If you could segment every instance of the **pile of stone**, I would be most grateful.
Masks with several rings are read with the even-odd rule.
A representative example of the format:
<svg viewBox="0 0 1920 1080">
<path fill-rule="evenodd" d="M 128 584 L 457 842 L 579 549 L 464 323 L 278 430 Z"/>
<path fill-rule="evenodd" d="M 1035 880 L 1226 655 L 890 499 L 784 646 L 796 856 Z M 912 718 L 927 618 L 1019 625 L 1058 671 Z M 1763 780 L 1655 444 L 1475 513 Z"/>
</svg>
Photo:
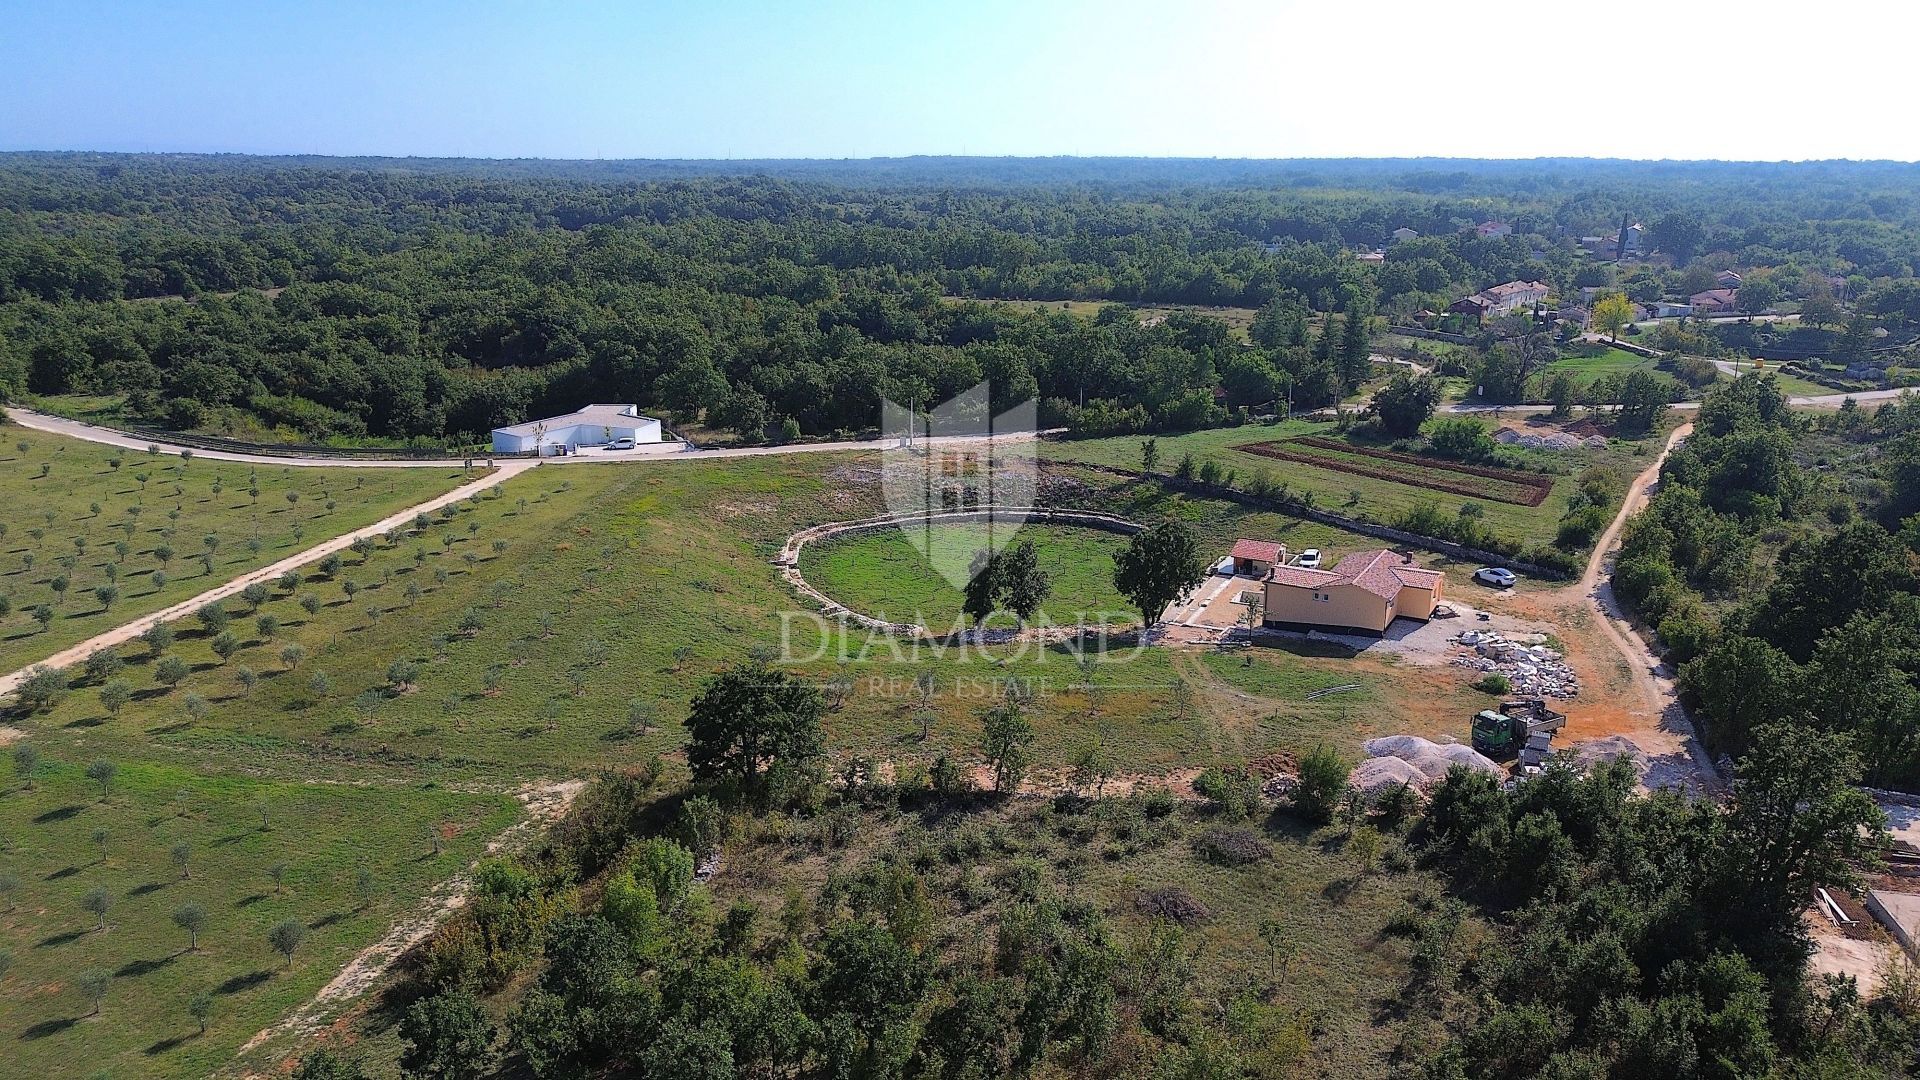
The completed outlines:
<svg viewBox="0 0 1920 1080">
<path fill-rule="evenodd" d="M 1510 640 L 1498 631 L 1489 629 L 1471 629 L 1450 640 L 1460 648 L 1450 663 L 1483 672 L 1505 676 L 1511 684 L 1513 693 L 1521 696 L 1566 699 L 1578 696 L 1580 689 L 1578 678 L 1561 653 L 1546 646 L 1544 635 L 1529 635 L 1523 638 Z"/>
<path fill-rule="evenodd" d="M 1498 764 L 1463 743 L 1436 743 L 1421 737 L 1403 734 L 1375 738 L 1362 745 L 1370 760 L 1391 759 L 1407 763 L 1429 779 L 1441 779 L 1456 765 L 1493 775 L 1503 775 L 1504 771 Z"/>
<path fill-rule="evenodd" d="M 1595 435 L 1584 438 L 1565 432 L 1555 432 L 1544 434 L 1525 432 L 1512 428 L 1501 427 L 1492 436 L 1500 443 L 1526 449 L 1560 451 L 1570 451 L 1584 449 L 1603 449 L 1609 444 L 1604 436 Z"/>
<path fill-rule="evenodd" d="M 1572 765 L 1585 773 L 1604 763 L 1617 759 L 1625 759 L 1633 769 L 1637 780 L 1644 780 L 1651 768 L 1650 758 L 1634 741 L 1624 736 L 1614 735 L 1584 740 L 1567 748 Z"/>
</svg>

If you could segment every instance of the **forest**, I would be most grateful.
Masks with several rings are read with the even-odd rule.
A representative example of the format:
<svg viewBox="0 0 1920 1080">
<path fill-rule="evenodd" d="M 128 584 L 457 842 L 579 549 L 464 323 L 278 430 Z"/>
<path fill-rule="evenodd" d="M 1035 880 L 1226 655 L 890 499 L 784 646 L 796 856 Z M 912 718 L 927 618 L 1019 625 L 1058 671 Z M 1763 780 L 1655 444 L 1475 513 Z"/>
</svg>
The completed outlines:
<svg viewBox="0 0 1920 1080">
<path fill-rule="evenodd" d="M 1259 162 L 913 159 L 868 162 L 594 163 L 14 154 L 0 156 L 0 390 L 16 395 L 124 395 L 127 419 L 184 430 L 252 425 L 308 440 L 470 443 L 495 426 L 596 401 L 635 401 L 676 421 L 758 437 L 787 424 L 806 436 L 871 429 L 881 397 L 934 399 L 988 377 L 1004 400 L 1040 397 L 1048 419 L 1092 434 L 1208 427 L 1242 404 L 1330 405 L 1362 378 L 1371 317 L 1439 305 L 1500 280 L 1540 277 L 1563 289 L 1641 283 L 1573 250 L 1571 239 L 1639 218 L 1679 261 L 1713 252 L 1784 281 L 1844 274 L 1866 294 L 1860 307 L 1906 320 L 1920 235 L 1920 178 L 1909 165 L 1671 165 L 1613 162 Z M 1250 308 L 1261 312 L 1249 348 L 1232 343 L 1221 320 L 1183 312 L 1145 327 L 1119 310 L 1095 320 L 958 300 L 1073 300 Z M 1403 225 L 1423 233 L 1372 264 L 1351 258 Z M 1498 215 L 1514 234 L 1481 239 L 1465 226 Z"/>
</svg>

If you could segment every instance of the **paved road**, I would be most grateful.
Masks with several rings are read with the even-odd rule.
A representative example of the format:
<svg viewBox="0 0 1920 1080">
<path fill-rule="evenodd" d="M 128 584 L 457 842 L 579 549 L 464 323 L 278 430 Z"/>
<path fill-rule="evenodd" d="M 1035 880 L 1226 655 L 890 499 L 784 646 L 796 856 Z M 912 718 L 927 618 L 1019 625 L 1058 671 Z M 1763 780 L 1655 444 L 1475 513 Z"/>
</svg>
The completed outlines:
<svg viewBox="0 0 1920 1080">
<path fill-rule="evenodd" d="M 280 456 L 200 449 L 154 440 L 21 407 L 10 406 L 5 409 L 7 416 L 22 427 L 140 451 L 157 445 L 163 453 L 176 455 L 188 448 L 198 458 L 280 466 L 327 467 L 444 468 L 449 459 L 389 458 L 348 458 L 323 455 Z M 745 447 L 659 453 L 591 451 L 562 458 L 531 459 L 497 458 L 496 465 L 516 464 L 528 467 L 539 464 L 672 462 L 786 454 L 849 451 L 872 451 L 898 447 L 898 440 L 880 439 Z M 1064 427 L 1034 432 L 1012 432 L 990 436 L 948 436 L 918 439 L 917 445 L 958 445 L 992 440 L 998 442 L 1024 442 L 1040 436 L 1064 432 Z M 475 454 L 474 461 L 488 460 L 485 454 Z"/>
<path fill-rule="evenodd" d="M 377 537 L 391 528 L 403 526 L 420 513 L 428 513 L 496 485 L 535 466 L 534 460 L 506 462 L 478 479 L 357 530 L 336 537 L 225 582 L 195 596 L 93 636 L 25 668 L 0 676 L 0 694 L 11 693 L 35 666 L 63 668 L 79 662 L 95 650 L 132 641 L 155 624 L 183 618 L 207 603 L 233 596 L 253 582 L 270 582 L 281 574 L 349 547 L 359 536 Z"/>
</svg>

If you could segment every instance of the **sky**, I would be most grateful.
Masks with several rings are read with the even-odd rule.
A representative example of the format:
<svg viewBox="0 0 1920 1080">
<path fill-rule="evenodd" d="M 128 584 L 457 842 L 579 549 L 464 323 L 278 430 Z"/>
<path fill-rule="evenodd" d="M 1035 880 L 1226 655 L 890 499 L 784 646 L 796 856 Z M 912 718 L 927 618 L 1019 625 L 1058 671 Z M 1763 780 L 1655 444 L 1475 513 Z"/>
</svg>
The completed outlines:
<svg viewBox="0 0 1920 1080">
<path fill-rule="evenodd" d="M 1920 159 L 1920 126 L 1909 114 L 1919 9 L 1895 0 L 1810 0 L 1711 6 L 1641 0 L 1579 5 L 1560 0 L 1511 7 L 1446 0 L 1166 0 L 1067 0 L 598 2 L 198 0 L 120 2 L 0 0 L 0 149 L 580 158 L 849 158 L 922 154 L 1253 157 L 1389 156 L 1787 159 L 1856 158 Z"/>
</svg>

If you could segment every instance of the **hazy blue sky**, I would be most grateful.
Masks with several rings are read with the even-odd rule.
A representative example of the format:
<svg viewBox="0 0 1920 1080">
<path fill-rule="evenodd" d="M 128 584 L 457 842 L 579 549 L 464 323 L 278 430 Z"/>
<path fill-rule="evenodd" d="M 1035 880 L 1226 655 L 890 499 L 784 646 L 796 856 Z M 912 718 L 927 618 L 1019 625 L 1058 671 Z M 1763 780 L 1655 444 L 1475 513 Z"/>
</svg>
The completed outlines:
<svg viewBox="0 0 1920 1080">
<path fill-rule="evenodd" d="M 1752 2 L 1690 12 L 1680 3 L 1525 4 L 1503 17 L 1487 5 L 1439 0 L 1280 2 L 859 2 L 368 2 L 0 0 L 0 149 L 172 150 L 289 153 L 583 157 L 841 157 L 933 153 L 1247 156 L 1399 155 L 1920 159 L 1920 127 L 1908 114 L 1915 18 L 1893 1 Z"/>
</svg>

